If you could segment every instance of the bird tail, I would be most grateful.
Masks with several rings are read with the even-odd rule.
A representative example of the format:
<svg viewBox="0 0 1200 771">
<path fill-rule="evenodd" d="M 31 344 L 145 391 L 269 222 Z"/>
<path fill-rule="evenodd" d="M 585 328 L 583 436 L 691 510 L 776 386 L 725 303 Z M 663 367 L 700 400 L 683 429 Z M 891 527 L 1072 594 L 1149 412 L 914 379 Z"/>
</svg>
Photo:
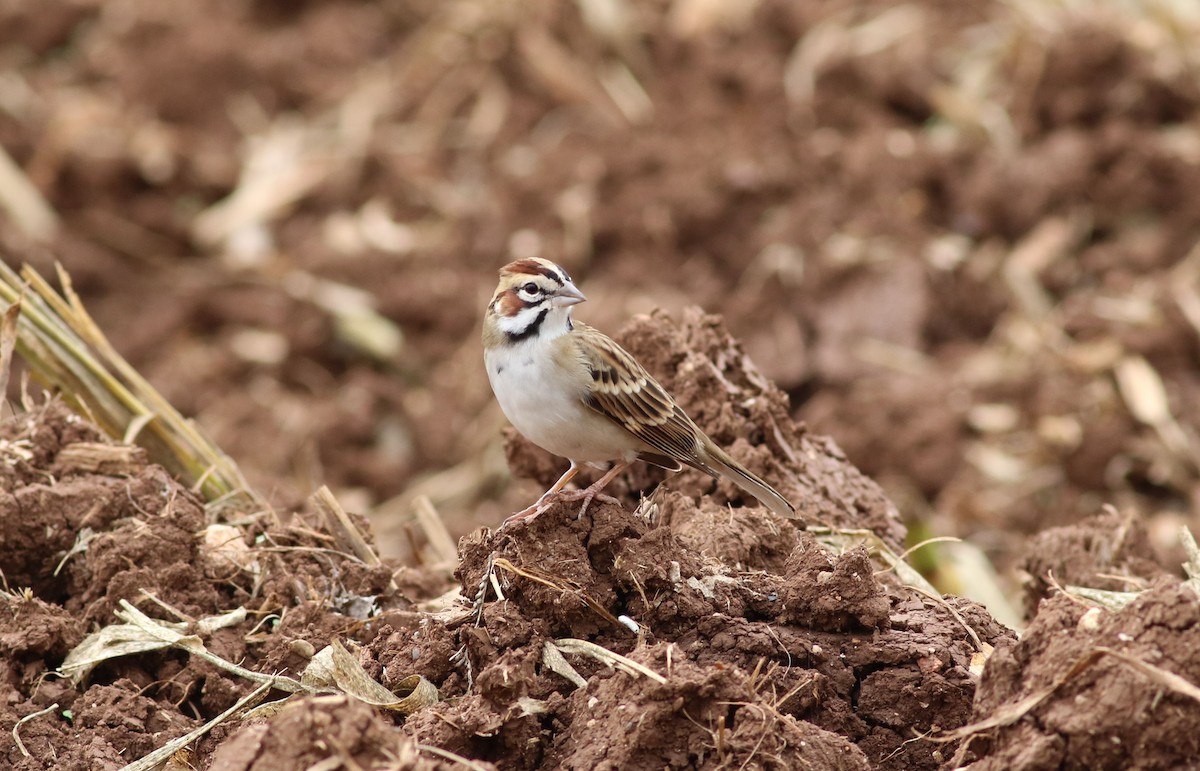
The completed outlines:
<svg viewBox="0 0 1200 771">
<path fill-rule="evenodd" d="M 798 515 L 795 507 L 777 490 L 747 469 L 729 454 L 714 444 L 707 443 L 706 450 L 711 468 L 753 496 L 761 503 L 780 516 L 791 519 L 797 519 Z"/>
</svg>

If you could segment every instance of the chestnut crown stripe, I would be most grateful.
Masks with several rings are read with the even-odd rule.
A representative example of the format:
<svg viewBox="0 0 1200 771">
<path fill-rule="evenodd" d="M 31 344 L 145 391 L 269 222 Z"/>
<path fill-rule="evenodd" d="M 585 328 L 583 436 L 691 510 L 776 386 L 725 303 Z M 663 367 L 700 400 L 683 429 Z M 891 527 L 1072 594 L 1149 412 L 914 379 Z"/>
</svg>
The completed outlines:
<svg viewBox="0 0 1200 771">
<path fill-rule="evenodd" d="M 564 286 L 569 277 L 564 277 L 552 266 L 533 259 L 526 259 L 509 264 L 502 270 L 501 274 L 540 276 L 553 280 L 560 286 Z"/>
</svg>

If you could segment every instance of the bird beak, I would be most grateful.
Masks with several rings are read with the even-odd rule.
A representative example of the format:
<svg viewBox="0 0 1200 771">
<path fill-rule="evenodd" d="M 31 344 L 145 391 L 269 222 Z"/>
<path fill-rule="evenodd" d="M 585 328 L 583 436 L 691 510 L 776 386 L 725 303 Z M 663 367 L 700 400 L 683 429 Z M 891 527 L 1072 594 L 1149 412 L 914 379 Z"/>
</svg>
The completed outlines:
<svg viewBox="0 0 1200 771">
<path fill-rule="evenodd" d="M 576 288 L 571 282 L 567 282 L 564 286 L 556 291 L 552 298 L 551 303 L 552 307 L 568 307 L 586 301 L 585 295 Z"/>
</svg>

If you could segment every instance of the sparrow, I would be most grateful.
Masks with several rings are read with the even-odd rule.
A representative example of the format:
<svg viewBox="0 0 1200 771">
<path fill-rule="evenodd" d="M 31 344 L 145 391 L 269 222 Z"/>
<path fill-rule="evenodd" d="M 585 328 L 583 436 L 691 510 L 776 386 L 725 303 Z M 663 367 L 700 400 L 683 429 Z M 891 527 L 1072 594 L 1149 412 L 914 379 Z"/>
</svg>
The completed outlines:
<svg viewBox="0 0 1200 771">
<path fill-rule="evenodd" d="M 574 491 L 585 500 L 579 516 L 611 480 L 637 460 L 677 472 L 686 465 L 716 477 L 725 477 L 782 517 L 796 518 L 796 508 L 776 490 L 715 444 L 631 354 L 598 330 L 571 318 L 574 306 L 587 300 L 561 266 L 539 257 L 514 261 L 500 270 L 499 283 L 485 313 L 482 334 L 486 370 L 493 391 L 505 416 L 520 433 L 544 450 L 570 460 L 569 469 L 532 506 L 509 517 L 507 521 L 534 517 L 574 478 L 583 465 L 599 466 L 613 462 L 607 473 L 583 491 Z"/>
</svg>

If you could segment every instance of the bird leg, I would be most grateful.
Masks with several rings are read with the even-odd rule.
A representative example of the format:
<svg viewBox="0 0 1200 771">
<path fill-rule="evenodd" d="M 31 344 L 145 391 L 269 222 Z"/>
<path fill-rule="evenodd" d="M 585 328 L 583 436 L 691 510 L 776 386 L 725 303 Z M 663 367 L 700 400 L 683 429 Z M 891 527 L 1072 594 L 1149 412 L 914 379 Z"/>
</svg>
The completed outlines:
<svg viewBox="0 0 1200 771">
<path fill-rule="evenodd" d="M 571 465 L 555 484 L 544 493 L 535 503 L 523 510 L 512 514 L 505 520 L 502 526 L 510 522 L 529 520 L 534 518 L 547 507 L 552 496 L 558 495 L 565 500 L 583 500 L 583 504 L 576 517 L 581 519 L 588 509 L 592 501 L 598 498 L 619 506 L 621 501 L 601 492 L 617 475 L 632 465 L 630 461 L 618 461 L 598 480 L 583 490 L 562 491 L 564 487 L 577 475 L 581 468 L 575 461 L 571 461 Z"/>
<path fill-rule="evenodd" d="M 580 467 L 575 461 L 571 461 L 569 469 L 536 501 L 525 509 L 510 515 L 502 524 L 506 524 L 511 521 L 520 521 L 534 518 L 543 510 L 550 497 L 561 491 L 580 471 Z"/>
<path fill-rule="evenodd" d="M 617 462 L 598 480 L 584 490 L 569 491 L 562 496 L 570 500 L 582 498 L 583 504 L 579 511 L 577 517 L 582 518 L 593 500 L 598 497 L 619 506 L 621 501 L 609 496 L 600 493 L 617 475 L 631 466 L 631 462 L 622 460 Z"/>
</svg>

